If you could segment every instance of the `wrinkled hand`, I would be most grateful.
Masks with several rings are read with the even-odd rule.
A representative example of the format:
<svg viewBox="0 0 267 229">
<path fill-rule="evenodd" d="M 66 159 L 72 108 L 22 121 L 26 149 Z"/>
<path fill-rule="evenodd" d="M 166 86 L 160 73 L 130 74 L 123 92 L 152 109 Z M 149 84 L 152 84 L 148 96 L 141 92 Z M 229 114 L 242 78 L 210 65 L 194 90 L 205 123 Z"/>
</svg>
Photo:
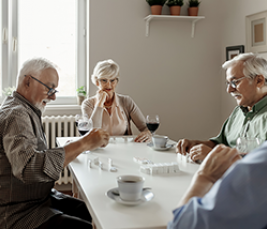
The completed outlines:
<svg viewBox="0 0 267 229">
<path fill-rule="evenodd" d="M 189 154 L 190 152 L 190 158 L 195 162 L 200 160 L 203 161 L 204 159 L 212 149 L 213 148 L 209 148 L 211 147 L 204 145 L 206 144 L 199 144 L 195 146 L 194 146 L 191 148 Z"/>
<path fill-rule="evenodd" d="M 104 147 L 108 144 L 109 140 L 109 135 L 106 131 L 102 130 L 104 129 L 94 128 L 87 134 L 83 137 L 84 141 L 83 141 L 86 146 L 87 149 L 85 150 L 93 150 L 99 147 Z"/>
<path fill-rule="evenodd" d="M 98 90 L 96 94 L 96 104 L 99 106 L 103 107 L 105 102 L 108 97 L 108 93 L 102 90 Z"/>
<path fill-rule="evenodd" d="M 179 140 L 176 147 L 176 153 L 179 153 L 183 155 L 186 155 L 187 152 L 190 152 L 190 149 L 194 146 L 198 144 L 197 142 L 193 140 L 183 139 L 181 140 Z"/>
<path fill-rule="evenodd" d="M 136 142 L 146 142 L 151 141 L 151 136 L 152 136 L 150 131 L 148 130 L 146 130 L 142 132 L 133 140 Z"/>
<path fill-rule="evenodd" d="M 197 174 L 214 183 L 219 179 L 220 179 L 227 169 L 235 162 L 241 158 L 236 148 L 230 148 L 224 145 L 220 144 L 220 145 L 216 146 L 208 155 L 202 163 L 197 173 Z"/>
</svg>

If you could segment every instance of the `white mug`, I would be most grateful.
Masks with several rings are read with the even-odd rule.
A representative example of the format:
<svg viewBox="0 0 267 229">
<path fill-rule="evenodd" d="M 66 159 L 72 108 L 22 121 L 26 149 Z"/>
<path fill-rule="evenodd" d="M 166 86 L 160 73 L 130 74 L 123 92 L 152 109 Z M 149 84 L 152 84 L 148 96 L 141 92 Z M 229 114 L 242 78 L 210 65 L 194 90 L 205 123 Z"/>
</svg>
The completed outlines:
<svg viewBox="0 0 267 229">
<path fill-rule="evenodd" d="M 166 148 L 166 143 L 167 145 L 168 138 L 167 136 L 155 135 L 153 136 L 152 137 L 153 146 L 157 148 Z"/>
<path fill-rule="evenodd" d="M 135 201 L 141 198 L 141 197 L 143 186 L 145 179 L 144 177 L 133 175 L 123 175 L 118 177 L 117 178 L 118 188 L 120 196 L 121 199 L 127 201 Z"/>
</svg>

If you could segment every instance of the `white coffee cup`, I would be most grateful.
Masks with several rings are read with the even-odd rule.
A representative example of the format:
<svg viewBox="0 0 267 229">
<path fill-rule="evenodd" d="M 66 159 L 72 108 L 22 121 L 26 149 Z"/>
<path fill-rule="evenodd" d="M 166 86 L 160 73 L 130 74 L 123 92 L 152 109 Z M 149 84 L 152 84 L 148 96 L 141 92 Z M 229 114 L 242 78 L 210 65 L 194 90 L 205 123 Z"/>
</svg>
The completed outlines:
<svg viewBox="0 0 267 229">
<path fill-rule="evenodd" d="M 118 187 L 118 188 L 120 196 L 121 199 L 127 201 L 135 201 L 141 198 L 141 197 L 143 186 L 145 179 L 144 177 L 133 175 L 124 175 L 117 177 Z"/>
<path fill-rule="evenodd" d="M 157 148 L 166 148 L 166 143 L 167 145 L 168 138 L 167 136 L 155 135 L 153 136 L 152 137 L 153 146 Z"/>
</svg>

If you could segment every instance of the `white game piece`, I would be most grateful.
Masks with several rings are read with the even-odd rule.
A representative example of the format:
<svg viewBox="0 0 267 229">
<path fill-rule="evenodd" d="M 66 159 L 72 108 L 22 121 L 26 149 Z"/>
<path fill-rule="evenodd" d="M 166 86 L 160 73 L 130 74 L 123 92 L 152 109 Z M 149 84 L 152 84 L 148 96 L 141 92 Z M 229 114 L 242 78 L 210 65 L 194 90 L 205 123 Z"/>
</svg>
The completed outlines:
<svg viewBox="0 0 267 229">
<path fill-rule="evenodd" d="M 93 159 L 93 163 L 96 165 L 99 164 L 99 157 L 97 157 Z"/>
<path fill-rule="evenodd" d="M 113 172 L 117 172 L 117 168 L 115 167 L 111 167 L 110 166 L 109 171 Z"/>
<path fill-rule="evenodd" d="M 98 164 L 100 165 L 98 165 L 100 169 L 103 169 L 103 164 L 100 160 Z"/>
<path fill-rule="evenodd" d="M 92 164 L 91 165 L 91 161 L 92 160 L 88 159 L 88 168 L 91 168 Z"/>
</svg>

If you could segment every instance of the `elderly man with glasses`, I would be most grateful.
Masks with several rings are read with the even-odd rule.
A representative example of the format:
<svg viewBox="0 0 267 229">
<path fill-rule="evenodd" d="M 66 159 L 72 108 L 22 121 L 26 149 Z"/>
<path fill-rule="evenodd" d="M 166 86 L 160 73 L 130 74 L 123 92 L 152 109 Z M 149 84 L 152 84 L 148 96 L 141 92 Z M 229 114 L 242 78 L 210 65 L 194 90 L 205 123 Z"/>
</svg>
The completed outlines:
<svg viewBox="0 0 267 229">
<path fill-rule="evenodd" d="M 263 141 L 267 139 L 267 87 L 266 83 L 267 75 L 267 60 L 252 53 L 245 53 L 239 55 L 223 64 L 223 69 L 226 69 L 226 82 L 227 92 L 235 98 L 238 106 L 234 110 L 223 125 L 221 131 L 217 137 L 213 137 L 206 141 L 182 139 L 177 144 L 176 152 L 185 155 L 189 153 L 192 160 L 196 162 L 202 161 L 211 150 L 218 144 L 223 144 L 232 148 L 236 146 L 236 142 L 239 137 L 249 137 L 258 138 Z"/>
<path fill-rule="evenodd" d="M 56 99 L 56 95 L 59 77 L 55 65 L 46 59 L 40 58 L 35 58 L 25 62 L 22 67 L 18 75 L 16 89 L 11 96 L 7 97 L 0 109 L 0 218 L 0 228 L 13 229 L 30 229 L 35 228 L 42 229 L 47 228 L 51 229 L 56 228 L 92 228 L 91 217 L 83 201 L 62 194 L 53 189 L 55 181 L 58 180 L 62 169 L 84 151 L 106 146 L 108 144 L 109 134 L 101 129 L 95 129 L 75 142 L 71 142 L 65 146 L 60 148 L 48 149 L 44 132 L 42 127 L 41 116 L 47 103 Z"/>
</svg>

